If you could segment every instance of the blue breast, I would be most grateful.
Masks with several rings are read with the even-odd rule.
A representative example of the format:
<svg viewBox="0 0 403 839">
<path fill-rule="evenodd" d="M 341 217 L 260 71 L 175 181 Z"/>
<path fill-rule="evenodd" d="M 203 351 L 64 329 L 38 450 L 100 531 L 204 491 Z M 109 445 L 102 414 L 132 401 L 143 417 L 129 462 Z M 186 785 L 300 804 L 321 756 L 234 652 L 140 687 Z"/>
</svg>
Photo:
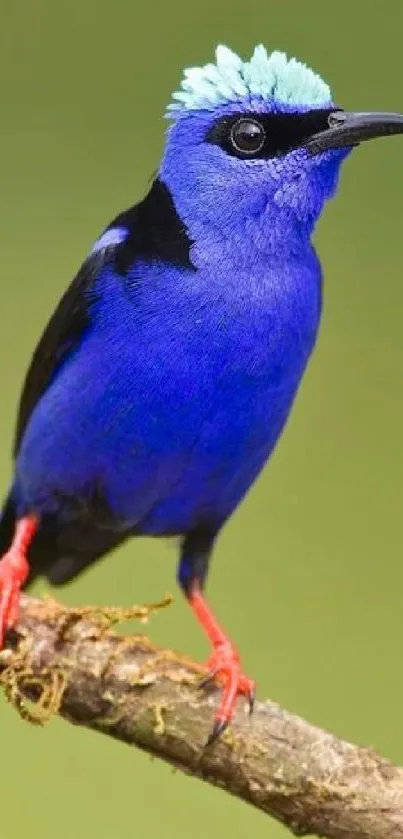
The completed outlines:
<svg viewBox="0 0 403 839">
<path fill-rule="evenodd" d="M 100 275 L 89 328 L 36 407 L 29 422 L 16 463 L 15 492 L 22 506 L 30 505 L 39 511 L 55 510 L 64 496 L 85 497 L 99 487 L 120 525 L 152 534 L 181 533 L 207 520 L 218 527 L 234 509 L 266 461 L 282 429 L 315 340 L 320 313 L 320 270 L 314 251 L 308 248 L 303 260 L 288 260 L 286 267 L 256 259 L 253 269 L 213 270 L 204 267 L 195 272 L 155 262 L 132 267 L 124 280 L 108 267 Z"/>
</svg>

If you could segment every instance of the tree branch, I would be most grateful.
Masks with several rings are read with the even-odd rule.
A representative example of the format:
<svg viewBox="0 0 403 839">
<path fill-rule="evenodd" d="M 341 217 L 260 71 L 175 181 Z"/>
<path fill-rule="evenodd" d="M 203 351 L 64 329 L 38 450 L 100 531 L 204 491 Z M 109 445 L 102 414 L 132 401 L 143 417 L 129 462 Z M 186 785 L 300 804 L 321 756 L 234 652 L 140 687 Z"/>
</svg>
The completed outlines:
<svg viewBox="0 0 403 839">
<path fill-rule="evenodd" d="M 44 723 L 55 711 L 69 721 L 109 735 L 158 756 L 183 771 L 218 786 L 278 819 L 297 835 L 315 834 L 330 839 L 403 839 L 403 769 L 392 765 L 370 750 L 351 745 L 291 714 L 271 702 L 257 703 L 253 717 L 249 719 L 240 701 L 233 727 L 213 747 L 204 747 L 212 722 L 212 716 L 217 697 L 217 688 L 200 691 L 197 684 L 203 669 L 170 651 L 158 649 L 144 636 L 121 637 L 111 631 L 111 623 L 133 616 L 144 617 L 156 607 L 128 610 L 68 609 L 52 600 L 41 601 L 23 596 L 19 626 L 8 635 L 6 648 L 0 655 L 0 678 L 8 698 L 26 719 Z"/>
</svg>

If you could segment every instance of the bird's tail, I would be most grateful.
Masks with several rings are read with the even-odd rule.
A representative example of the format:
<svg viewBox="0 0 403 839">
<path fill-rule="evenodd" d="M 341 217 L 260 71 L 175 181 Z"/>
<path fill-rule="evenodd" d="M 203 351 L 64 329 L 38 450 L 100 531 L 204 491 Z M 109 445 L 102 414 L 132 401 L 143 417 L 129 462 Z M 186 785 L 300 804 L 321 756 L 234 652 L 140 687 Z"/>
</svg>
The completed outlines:
<svg viewBox="0 0 403 839">
<path fill-rule="evenodd" d="M 8 550 L 12 542 L 16 521 L 16 512 L 14 503 L 11 496 L 8 496 L 4 504 L 0 517 L 0 558 Z"/>
<path fill-rule="evenodd" d="M 44 575 L 52 585 L 61 585 L 74 578 L 79 572 L 127 539 L 131 532 L 107 528 L 90 517 L 60 521 L 57 514 L 43 518 L 29 548 L 28 557 L 30 572 L 24 588 L 29 587 L 38 576 Z M 5 554 L 11 545 L 14 535 L 17 517 L 16 507 L 11 492 L 4 504 L 0 517 L 0 557 Z"/>
</svg>

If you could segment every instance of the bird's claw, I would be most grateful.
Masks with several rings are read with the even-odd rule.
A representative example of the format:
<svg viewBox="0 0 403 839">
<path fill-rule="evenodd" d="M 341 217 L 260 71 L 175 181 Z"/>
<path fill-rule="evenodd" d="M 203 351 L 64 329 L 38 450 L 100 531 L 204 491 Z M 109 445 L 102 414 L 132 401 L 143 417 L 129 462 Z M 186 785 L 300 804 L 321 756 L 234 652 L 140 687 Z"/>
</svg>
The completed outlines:
<svg viewBox="0 0 403 839">
<path fill-rule="evenodd" d="M 237 698 L 240 694 L 246 696 L 249 706 L 249 714 L 253 711 L 255 699 L 255 683 L 243 674 L 238 654 L 231 644 L 225 643 L 215 649 L 207 664 L 208 672 L 200 682 L 201 689 L 217 679 L 223 684 L 223 691 L 220 703 L 216 713 L 213 728 L 207 740 L 206 745 L 210 745 L 216 741 L 232 721 Z"/>
<path fill-rule="evenodd" d="M 216 718 L 214 722 L 213 727 L 206 741 L 206 747 L 208 747 L 218 740 L 219 738 L 227 728 L 229 724 L 229 720 Z"/>
<path fill-rule="evenodd" d="M 248 695 L 249 715 L 252 715 L 254 709 L 256 697 L 256 691 L 255 684 L 254 682 L 250 682 L 250 687 Z"/>
<path fill-rule="evenodd" d="M 216 667 L 215 669 L 209 670 L 209 672 L 203 677 L 198 681 L 198 685 L 199 689 L 203 689 L 211 684 L 215 679 L 218 674 L 218 671 Z"/>
</svg>

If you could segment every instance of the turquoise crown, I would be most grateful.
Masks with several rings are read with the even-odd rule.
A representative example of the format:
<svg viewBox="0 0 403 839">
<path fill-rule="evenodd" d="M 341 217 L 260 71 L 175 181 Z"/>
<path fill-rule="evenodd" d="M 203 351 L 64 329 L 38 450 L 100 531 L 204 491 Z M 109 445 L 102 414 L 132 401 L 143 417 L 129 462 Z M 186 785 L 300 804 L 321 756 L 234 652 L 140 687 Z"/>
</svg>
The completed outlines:
<svg viewBox="0 0 403 839">
<path fill-rule="evenodd" d="M 320 76 L 304 64 L 293 58 L 289 59 L 285 53 L 277 51 L 268 54 L 263 44 L 256 47 L 249 61 L 243 61 L 239 56 L 223 45 L 216 47 L 216 64 L 209 63 L 202 67 L 193 67 L 185 70 L 180 89 L 173 94 L 173 100 L 168 107 L 167 116 L 172 118 L 187 110 L 210 110 L 218 106 L 233 103 L 240 99 L 260 99 L 264 101 L 274 99 L 287 105 L 321 106 L 331 102 L 331 92 L 329 87 Z"/>
</svg>

